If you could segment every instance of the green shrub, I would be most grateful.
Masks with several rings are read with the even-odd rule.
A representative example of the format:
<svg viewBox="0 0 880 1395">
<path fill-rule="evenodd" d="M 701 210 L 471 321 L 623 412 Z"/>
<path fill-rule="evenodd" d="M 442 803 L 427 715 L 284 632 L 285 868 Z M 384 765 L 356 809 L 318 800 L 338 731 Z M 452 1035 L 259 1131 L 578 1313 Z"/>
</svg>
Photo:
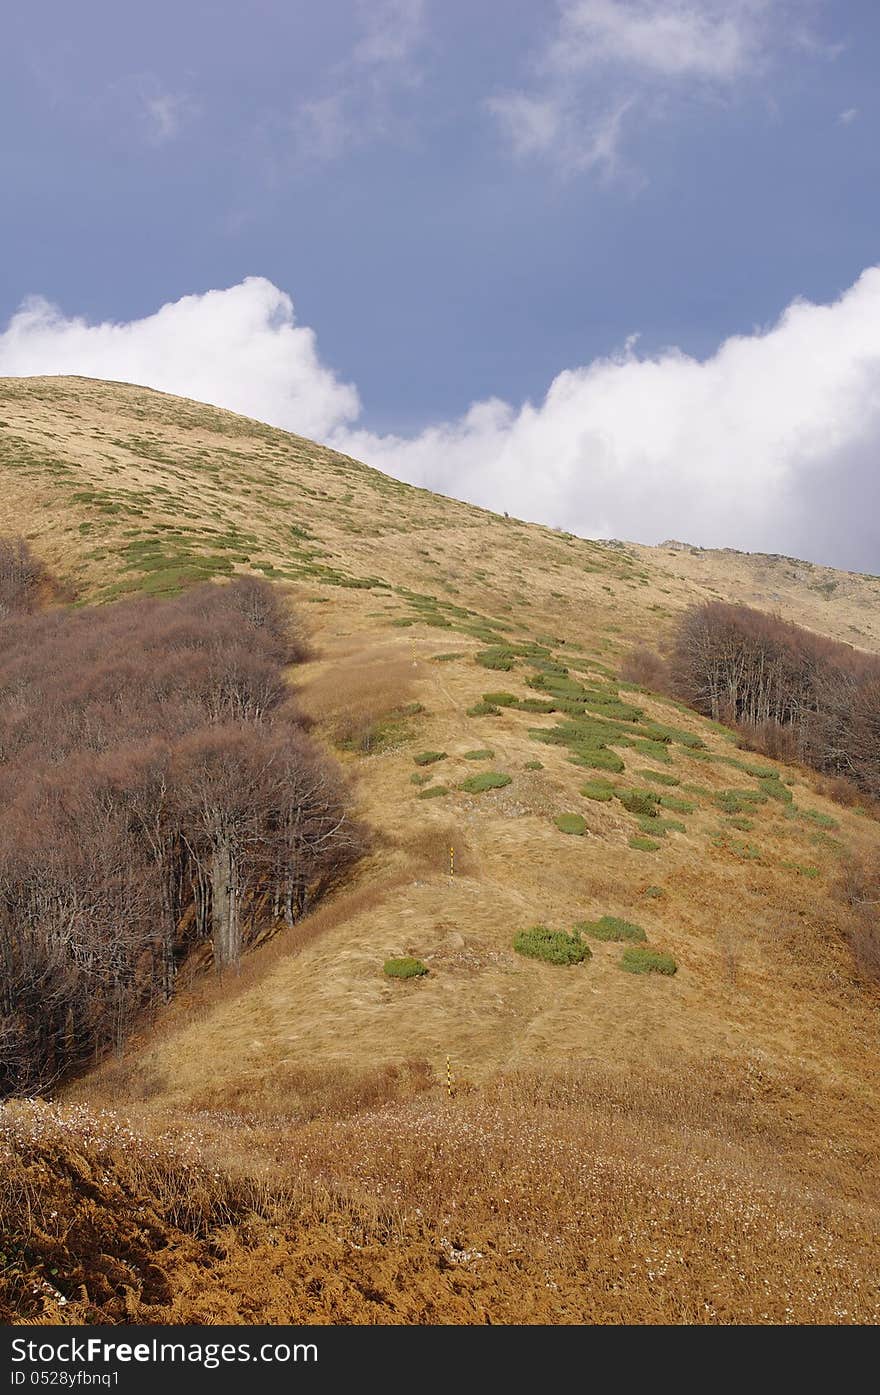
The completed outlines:
<svg viewBox="0 0 880 1395">
<path fill-rule="evenodd" d="M 555 817 L 554 822 L 556 827 L 563 833 L 581 836 L 585 835 L 587 831 L 587 824 L 581 815 L 574 813 L 562 813 Z"/>
<path fill-rule="evenodd" d="M 659 851 L 661 844 L 647 837 L 639 836 L 632 836 L 629 840 L 629 845 L 632 849 L 649 852 Z"/>
<path fill-rule="evenodd" d="M 776 775 L 771 778 L 761 778 L 758 783 L 762 792 L 771 798 L 785 804 L 791 804 L 793 800 L 792 792 Z"/>
<path fill-rule="evenodd" d="M 606 748 L 585 748 L 569 756 L 570 763 L 589 768 L 603 770 L 617 774 L 623 773 L 625 766 L 623 759 L 615 752 Z"/>
<path fill-rule="evenodd" d="M 448 794 L 450 790 L 446 786 L 439 784 L 423 790 L 419 793 L 418 798 L 425 799 L 444 796 Z"/>
<path fill-rule="evenodd" d="M 754 820 L 741 816 L 730 816 L 728 820 L 729 825 L 740 831 L 751 831 L 754 827 Z"/>
<path fill-rule="evenodd" d="M 518 932 L 514 938 L 513 945 L 515 951 L 528 957 L 539 959 L 558 965 L 572 965 L 591 958 L 591 950 L 581 942 L 579 936 L 560 931 L 554 931 L 542 926 L 536 926 L 529 930 Z"/>
<path fill-rule="evenodd" d="M 634 740 L 629 743 L 634 751 L 645 757 L 654 759 L 664 763 L 671 763 L 671 758 L 665 744 L 648 740 Z"/>
<path fill-rule="evenodd" d="M 467 709 L 467 716 L 477 716 L 500 715 L 500 709 L 490 704 L 481 701 Z"/>
<path fill-rule="evenodd" d="M 660 796 L 653 791 L 631 790 L 617 790 L 617 797 L 628 812 L 642 816 L 652 818 L 657 817 Z"/>
<path fill-rule="evenodd" d="M 526 762 L 525 761 L 523 769 L 532 771 L 544 769 L 543 763 L 538 760 L 530 760 Z"/>
<path fill-rule="evenodd" d="M 680 784 L 679 777 L 666 773 L 643 768 L 637 772 L 642 778 L 650 780 L 654 782 L 669 786 L 676 786 Z"/>
<path fill-rule="evenodd" d="M 482 696 L 482 701 L 492 706 L 503 707 L 515 705 L 517 701 L 516 696 L 504 691 L 496 692 L 484 693 Z"/>
<path fill-rule="evenodd" d="M 416 785 L 422 785 L 427 783 L 433 776 L 429 773 L 423 773 L 415 772 L 410 777 L 410 782 Z"/>
<path fill-rule="evenodd" d="M 498 772 L 484 772 L 466 779 L 459 787 L 462 791 L 473 794 L 481 793 L 491 789 L 503 788 L 511 783 L 511 776 Z"/>
<path fill-rule="evenodd" d="M 527 698 L 517 700 L 515 704 L 516 709 L 529 712 L 552 713 L 557 710 L 556 706 L 553 700 L 547 699 Z"/>
<path fill-rule="evenodd" d="M 463 651 L 454 651 L 433 655 L 431 662 L 445 663 L 467 657 Z"/>
<path fill-rule="evenodd" d="M 798 817 L 804 820 L 809 820 L 824 829 L 838 829 L 840 825 L 838 820 L 831 816 L 821 811 L 809 809 L 801 809 L 797 811 Z"/>
<path fill-rule="evenodd" d="M 426 751 L 415 755 L 413 759 L 416 764 L 420 766 L 426 766 L 437 762 L 446 758 L 446 752 Z"/>
<path fill-rule="evenodd" d="M 776 779 L 776 773 L 771 769 L 754 765 L 736 758 L 728 756 L 716 756 L 715 759 L 756 779 Z"/>
<path fill-rule="evenodd" d="M 391 958 L 385 961 L 383 969 L 386 976 L 394 978 L 405 979 L 424 976 L 429 972 L 427 967 L 421 960 L 410 957 L 403 957 L 399 958 Z"/>
<path fill-rule="evenodd" d="M 633 941 L 645 941 L 647 937 L 644 930 L 640 926 L 617 917 L 604 915 L 594 921 L 583 921 L 576 924 L 575 929 L 599 940 L 612 942 Z"/>
<path fill-rule="evenodd" d="M 596 779 L 586 783 L 580 790 L 581 795 L 594 801 L 607 802 L 613 798 L 615 788 L 610 782 L 600 779 Z"/>
<path fill-rule="evenodd" d="M 654 898 L 654 899 L 663 897 L 665 894 L 664 890 L 660 887 L 655 885 L 649 885 L 645 890 L 643 894 L 647 897 Z"/>
<path fill-rule="evenodd" d="M 481 749 L 469 751 L 464 753 L 463 758 L 469 760 L 475 760 L 490 759 L 494 757 L 494 751 L 489 749 Z"/>
<path fill-rule="evenodd" d="M 798 875 L 812 879 L 817 879 L 820 875 L 820 869 L 815 866 L 803 865 L 792 862 L 783 862 L 779 865 L 786 870 L 794 871 Z"/>
<path fill-rule="evenodd" d="M 636 945 L 624 950 L 621 960 L 620 965 L 625 971 L 636 974 L 657 973 L 668 975 L 674 975 L 677 970 L 677 965 L 674 959 L 670 954 L 656 950 L 646 946 Z"/>
<path fill-rule="evenodd" d="M 695 805 L 691 802 L 675 796 L 667 795 L 661 795 L 659 800 L 660 806 L 671 811 L 683 814 L 692 814 L 695 810 Z"/>
<path fill-rule="evenodd" d="M 646 733 L 653 741 L 668 743 L 672 742 L 685 746 L 691 750 L 705 750 L 705 744 L 700 737 L 671 726 L 654 723 L 645 723 Z"/>
<path fill-rule="evenodd" d="M 511 649 L 501 646 L 493 646 L 486 650 L 478 652 L 475 656 L 475 661 L 485 668 L 500 671 L 510 671 L 514 665 L 514 654 Z"/>
<path fill-rule="evenodd" d="M 715 804 L 726 814 L 739 814 L 745 811 L 746 803 L 741 799 L 739 791 L 727 790 L 718 792 L 713 798 Z"/>
</svg>

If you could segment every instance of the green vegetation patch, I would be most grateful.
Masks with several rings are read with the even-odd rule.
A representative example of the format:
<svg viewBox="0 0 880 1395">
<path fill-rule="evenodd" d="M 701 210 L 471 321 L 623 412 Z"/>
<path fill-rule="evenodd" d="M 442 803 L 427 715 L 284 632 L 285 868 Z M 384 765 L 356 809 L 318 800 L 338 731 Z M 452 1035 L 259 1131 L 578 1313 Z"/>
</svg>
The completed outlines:
<svg viewBox="0 0 880 1395">
<path fill-rule="evenodd" d="M 731 815 L 755 812 L 753 806 L 766 803 L 768 798 L 767 794 L 760 791 L 732 789 L 717 792 L 714 796 L 714 803 L 726 814 Z"/>
<path fill-rule="evenodd" d="M 839 821 L 832 816 L 820 811 L 811 809 L 797 809 L 796 814 L 799 819 L 809 821 L 817 825 L 823 829 L 839 829 L 840 826 Z"/>
<path fill-rule="evenodd" d="M 538 760 L 530 760 L 524 763 L 523 769 L 533 771 L 545 769 L 542 762 Z"/>
<path fill-rule="evenodd" d="M 784 869 L 795 872 L 797 875 L 811 879 L 817 879 L 820 875 L 820 870 L 817 866 L 811 865 L 804 865 L 793 862 L 783 862 L 779 865 Z"/>
<path fill-rule="evenodd" d="M 467 716 L 495 716 L 500 715 L 500 708 L 481 700 L 466 710 Z"/>
<path fill-rule="evenodd" d="M 478 652 L 475 656 L 475 661 L 485 668 L 500 671 L 509 671 L 514 667 L 515 657 L 513 650 L 504 646 L 493 646 L 485 650 Z"/>
<path fill-rule="evenodd" d="M 463 758 L 469 760 L 481 760 L 494 758 L 494 751 L 489 749 L 481 749 L 464 752 Z"/>
<path fill-rule="evenodd" d="M 677 786 L 681 783 L 679 777 L 665 772 L 657 771 L 643 768 L 635 772 L 644 779 L 667 786 Z"/>
<path fill-rule="evenodd" d="M 791 804 L 793 800 L 792 791 L 775 775 L 770 778 L 760 778 L 758 783 L 762 792 L 767 796 L 783 804 Z"/>
<path fill-rule="evenodd" d="M 657 817 L 660 797 L 656 792 L 648 790 L 632 790 L 617 790 L 616 794 L 622 805 L 628 812 L 653 819 Z"/>
<path fill-rule="evenodd" d="M 511 784 L 511 775 L 499 772 L 486 772 L 470 777 L 461 783 L 458 789 L 471 794 L 478 794 L 493 789 L 499 789 Z"/>
<path fill-rule="evenodd" d="M 422 799 L 427 799 L 445 796 L 449 793 L 448 787 L 440 784 L 423 789 L 417 796 Z"/>
<path fill-rule="evenodd" d="M 587 782 L 580 790 L 581 795 L 589 799 L 599 802 L 608 802 L 613 798 L 615 791 L 615 786 L 608 781 L 599 778 Z"/>
<path fill-rule="evenodd" d="M 640 926 L 615 916 L 604 915 L 594 921 L 580 921 L 575 926 L 576 930 L 598 940 L 613 942 L 636 941 L 645 941 L 647 937 L 645 932 Z"/>
<path fill-rule="evenodd" d="M 527 698 L 517 700 L 515 704 L 517 710 L 538 713 L 550 714 L 558 710 L 555 702 L 551 699 Z"/>
<path fill-rule="evenodd" d="M 437 762 L 446 758 L 446 752 L 429 751 L 425 751 L 413 756 L 414 762 L 420 766 L 426 766 Z"/>
<path fill-rule="evenodd" d="M 634 945 L 624 950 L 620 963 L 621 968 L 630 973 L 636 974 L 657 973 L 670 976 L 677 972 L 677 965 L 672 955 L 641 945 Z"/>
<path fill-rule="evenodd" d="M 583 817 L 576 813 L 561 813 L 555 817 L 554 822 L 557 829 L 566 834 L 584 836 L 587 832 L 587 826 Z"/>
<path fill-rule="evenodd" d="M 591 951 L 582 941 L 578 935 L 549 929 L 543 926 L 537 926 L 527 930 L 518 932 L 514 938 L 513 945 L 515 951 L 528 957 L 559 965 L 572 965 L 591 958 Z"/>
<path fill-rule="evenodd" d="M 383 968 L 385 975 L 391 978 L 404 979 L 422 977 L 429 972 L 427 967 L 420 959 L 408 957 L 390 958 L 385 961 Z"/>
<path fill-rule="evenodd" d="M 659 850 L 662 844 L 648 837 L 638 836 L 633 836 L 628 840 L 630 848 L 641 851 L 650 852 L 654 852 Z"/>
<path fill-rule="evenodd" d="M 504 691 L 485 693 L 482 696 L 482 701 L 490 705 L 500 707 L 514 706 L 517 701 L 515 695 Z"/>
</svg>

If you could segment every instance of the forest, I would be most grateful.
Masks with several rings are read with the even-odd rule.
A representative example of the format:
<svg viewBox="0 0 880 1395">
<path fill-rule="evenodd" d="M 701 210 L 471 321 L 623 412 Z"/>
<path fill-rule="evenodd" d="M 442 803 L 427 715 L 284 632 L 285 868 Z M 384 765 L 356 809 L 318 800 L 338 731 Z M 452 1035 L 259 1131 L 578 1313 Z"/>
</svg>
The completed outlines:
<svg viewBox="0 0 880 1395">
<path fill-rule="evenodd" d="M 363 854 L 367 833 L 350 812 L 351 796 L 340 771 L 314 741 L 288 681 L 287 669 L 305 660 L 307 648 L 276 588 L 243 576 L 223 585 L 202 584 L 173 599 L 129 599 L 98 608 L 71 604 L 24 541 L 0 539 L 0 1095 L 36 1093 L 122 1044 L 143 1011 L 172 997 L 180 967 L 197 946 L 209 946 L 216 966 L 228 970 L 257 937 L 298 919 Z"/>
<path fill-rule="evenodd" d="M 661 676 L 667 689 L 705 715 L 738 728 L 748 744 L 773 757 L 800 762 L 833 777 L 846 780 L 871 798 L 880 798 L 880 659 L 770 614 L 742 605 L 711 602 L 689 609 L 680 621 Z M 656 655 L 636 665 L 657 684 L 661 673 Z"/>
</svg>

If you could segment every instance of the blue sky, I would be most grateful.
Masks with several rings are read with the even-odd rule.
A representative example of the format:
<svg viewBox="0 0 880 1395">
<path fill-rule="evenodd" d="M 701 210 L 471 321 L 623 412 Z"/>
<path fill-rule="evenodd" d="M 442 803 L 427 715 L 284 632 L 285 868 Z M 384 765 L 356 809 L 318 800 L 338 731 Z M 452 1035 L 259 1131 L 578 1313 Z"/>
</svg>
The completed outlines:
<svg viewBox="0 0 880 1395">
<path fill-rule="evenodd" d="M 878 404 L 877 284 L 857 279 L 878 257 L 880 7 L 865 0 L 410 0 L 153 4 L 148 9 L 95 0 L 34 0 L 6 16 L 0 106 L 4 202 L 0 310 L 0 372 L 78 371 L 150 381 L 322 436 L 403 477 L 584 532 L 643 537 L 674 531 L 702 543 L 797 551 L 880 572 L 879 540 L 862 515 L 804 506 L 808 493 L 833 499 L 848 480 L 877 491 L 872 452 Z M 238 299 L 188 302 L 192 361 L 212 353 L 213 367 L 193 376 L 152 318 L 162 305 L 242 286 Z M 767 372 L 787 373 L 803 353 L 813 400 L 801 417 L 796 382 L 754 416 Z M 741 418 L 756 491 L 768 484 L 764 506 L 731 506 L 743 478 L 728 441 Z M 824 465 L 814 444 L 853 405 L 871 430 L 827 439 Z M 632 416 L 680 413 L 653 438 L 633 439 Z M 816 307 L 796 336 L 777 321 L 798 300 Z M 748 372 L 721 351 L 734 335 L 754 348 Z M 19 309 L 29 296 L 48 301 L 24 322 Z M 832 359 L 830 375 L 814 382 L 816 357 Z M 124 343 L 108 326 L 133 326 Z M 694 368 L 682 382 L 681 356 Z"/>
</svg>

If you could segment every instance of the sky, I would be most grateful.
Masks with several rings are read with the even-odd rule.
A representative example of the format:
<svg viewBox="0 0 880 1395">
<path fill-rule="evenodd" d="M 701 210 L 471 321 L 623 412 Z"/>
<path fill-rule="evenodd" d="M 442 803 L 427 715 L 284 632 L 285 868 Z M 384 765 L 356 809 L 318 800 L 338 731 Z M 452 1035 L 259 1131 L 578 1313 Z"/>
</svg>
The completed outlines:
<svg viewBox="0 0 880 1395">
<path fill-rule="evenodd" d="M 142 383 L 228 407 L 326 442 L 400 478 L 524 518 L 595 536 L 779 552 L 880 574 L 880 6 L 872 0 L 344 0 L 154 1 L 146 8 L 102 0 L 34 0 L 7 13 L 0 62 L 0 374 L 74 373 Z"/>
</svg>

